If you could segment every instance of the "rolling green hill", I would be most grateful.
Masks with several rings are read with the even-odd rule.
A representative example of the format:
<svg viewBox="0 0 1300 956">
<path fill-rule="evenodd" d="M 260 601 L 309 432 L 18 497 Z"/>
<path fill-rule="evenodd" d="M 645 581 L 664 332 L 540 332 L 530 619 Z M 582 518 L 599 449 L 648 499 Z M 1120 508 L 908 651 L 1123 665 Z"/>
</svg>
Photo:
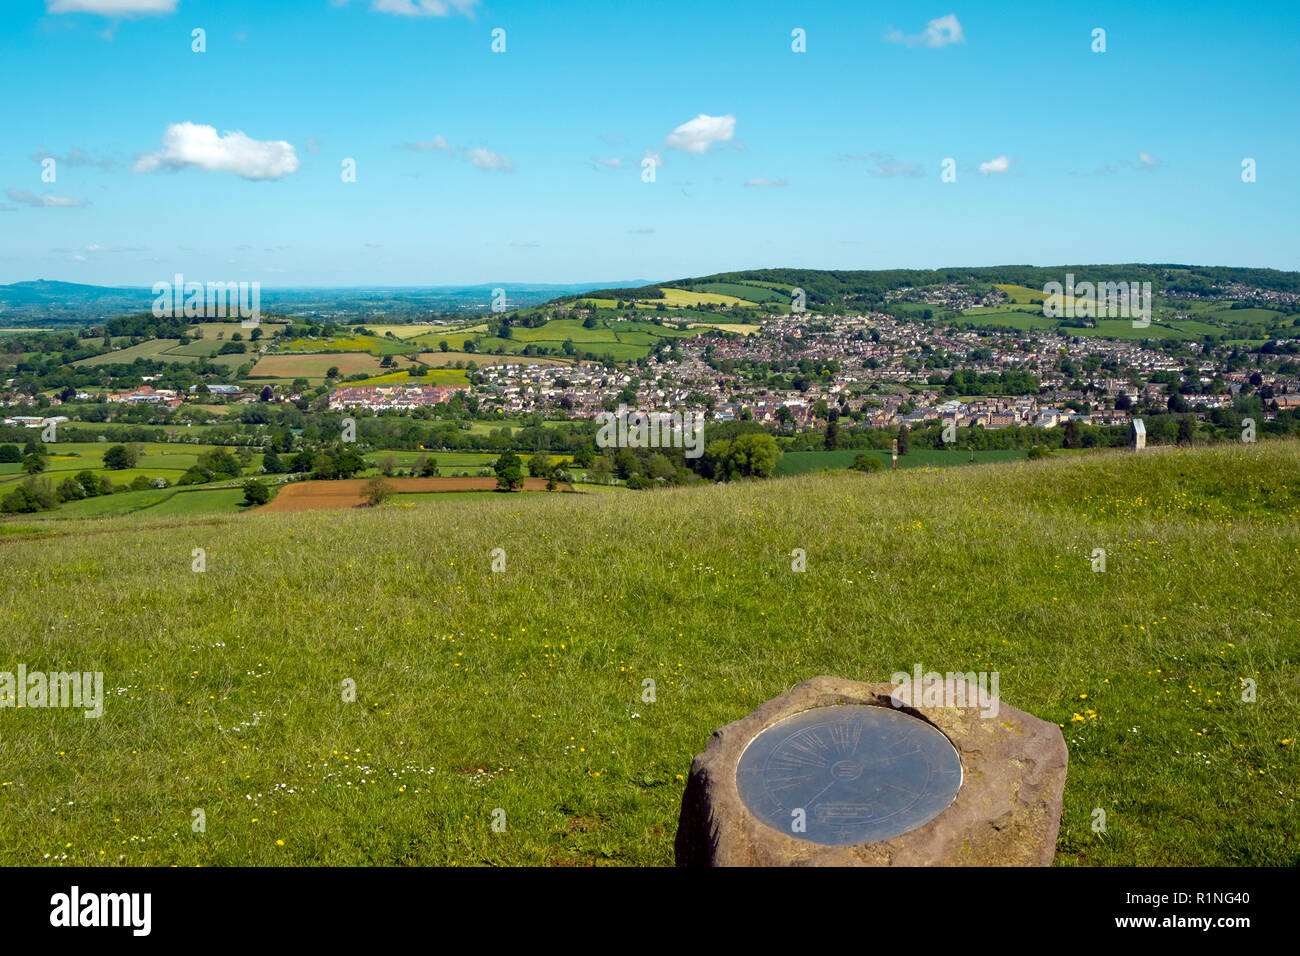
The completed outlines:
<svg viewBox="0 0 1300 956">
<path fill-rule="evenodd" d="M 1157 449 L 975 467 L 819 475 L 631 494 L 450 497 L 334 513 L 187 515 L 178 506 L 105 521 L 0 523 L 0 609 L 5 659 L 34 669 L 103 671 L 107 699 L 103 718 L 32 708 L 0 711 L 0 865 L 39 865 L 49 854 L 68 865 L 451 864 L 668 864 L 686 772 L 713 730 L 818 673 L 877 682 L 902 669 L 998 671 L 1004 701 L 1061 725 L 1071 755 L 1057 859 L 1061 865 L 1294 865 L 1300 689 L 1294 624 L 1300 532 L 1300 442 L 1276 441 L 1196 450 Z M 1096 807 L 1108 812 L 1104 835 L 1090 828 Z M 206 549 L 206 572 L 192 571 L 192 549 Z M 192 809 L 205 811 L 206 833 L 190 830 Z M 806 551 L 807 571 L 792 571 L 793 549 Z M 1095 548 L 1107 551 L 1105 572 L 1091 570 Z M 1245 678 L 1256 684 L 1256 703 L 1241 700 Z M 495 548 L 506 554 L 505 572 L 491 571 Z M 496 808 L 506 811 L 506 832 L 491 828 Z"/>
</svg>

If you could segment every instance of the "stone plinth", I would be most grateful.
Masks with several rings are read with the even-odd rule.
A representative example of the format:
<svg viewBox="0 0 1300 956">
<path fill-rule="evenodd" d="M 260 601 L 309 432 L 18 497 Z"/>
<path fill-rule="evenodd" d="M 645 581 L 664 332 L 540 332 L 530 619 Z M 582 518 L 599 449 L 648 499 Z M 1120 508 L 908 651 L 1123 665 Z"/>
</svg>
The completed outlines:
<svg viewBox="0 0 1300 956">
<path fill-rule="evenodd" d="M 751 714 L 716 731 L 693 763 L 680 814 L 674 852 L 678 866 L 896 865 L 1047 866 L 1052 862 L 1059 828 L 1068 755 L 1059 727 L 1000 702 L 991 708 L 955 685 L 946 686 L 947 695 L 926 693 L 911 685 L 869 684 L 818 676 L 763 704 Z M 939 730 L 960 757 L 960 787 L 945 809 L 906 832 L 884 839 L 846 845 L 813 842 L 814 832 L 795 832 L 793 825 L 765 823 L 746 802 L 736 775 L 746 750 L 762 732 L 795 715 L 842 704 L 883 707 Z M 810 809 L 821 822 L 840 823 L 846 816 L 896 813 L 899 799 L 888 779 L 899 763 L 868 757 L 836 762 L 818 747 L 848 749 L 856 744 L 835 739 L 845 733 L 836 727 L 809 739 L 795 734 L 760 768 L 747 766 L 744 771 L 745 795 L 773 822 L 797 811 L 788 805 L 773 811 L 790 785 L 782 767 L 807 765 L 838 789 L 858 787 L 860 795 Z M 906 790 L 926 791 L 934 808 L 933 792 L 955 778 L 922 762 L 910 768 L 920 782 L 908 780 Z M 928 728 L 912 727 L 891 752 L 891 741 L 867 741 L 890 753 L 917 752 L 911 738 L 937 740 Z M 754 796 L 757 788 L 768 794 L 762 807 Z M 932 705 L 937 699 L 953 706 Z M 822 790 L 812 783 L 805 790 Z"/>
</svg>

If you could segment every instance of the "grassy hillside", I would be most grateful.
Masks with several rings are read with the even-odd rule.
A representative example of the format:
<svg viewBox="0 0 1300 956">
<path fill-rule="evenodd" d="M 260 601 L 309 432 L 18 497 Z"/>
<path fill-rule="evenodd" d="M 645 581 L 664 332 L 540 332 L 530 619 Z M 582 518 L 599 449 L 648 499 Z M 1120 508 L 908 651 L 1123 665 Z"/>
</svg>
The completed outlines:
<svg viewBox="0 0 1300 956">
<path fill-rule="evenodd" d="M 1294 865 L 1300 698 L 1295 620 L 1300 532 L 1300 444 L 1271 442 L 1193 451 L 1158 449 L 950 469 L 820 475 L 639 494 L 432 497 L 337 514 L 124 517 L 0 534 L 0 668 L 103 670 L 107 702 L 102 720 L 60 710 L 0 710 L 0 864 L 563 864 L 669 864 L 684 776 L 712 730 L 817 673 L 878 682 L 903 669 L 999 671 L 1003 701 L 1062 725 L 1071 754 L 1057 862 L 1064 865 Z M 1242 678 L 1257 682 L 1257 703 L 1241 702 Z M 192 572 L 192 548 L 206 549 L 207 572 Z M 791 571 L 793 548 L 807 551 L 807 572 Z M 1105 573 L 1089 569 L 1094 548 L 1107 550 Z M 506 572 L 491 572 L 493 548 L 505 549 Z M 1090 829 L 1096 807 L 1108 814 L 1105 834 Z M 191 830 L 194 809 L 205 811 L 206 833 Z M 343 702 L 343 681 L 356 681 L 356 703 Z M 492 830 L 495 808 L 506 810 L 506 832 Z M 655 702 L 642 699 L 645 678 L 657 682 Z"/>
</svg>

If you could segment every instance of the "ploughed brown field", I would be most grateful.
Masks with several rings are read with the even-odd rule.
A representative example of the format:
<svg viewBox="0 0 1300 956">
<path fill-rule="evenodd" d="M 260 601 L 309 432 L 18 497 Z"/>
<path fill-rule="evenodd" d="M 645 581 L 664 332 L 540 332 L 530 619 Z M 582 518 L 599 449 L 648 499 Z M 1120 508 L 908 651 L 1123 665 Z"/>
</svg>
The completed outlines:
<svg viewBox="0 0 1300 956">
<path fill-rule="evenodd" d="M 297 482 L 285 485 L 270 503 L 256 510 L 263 512 L 285 512 L 338 509 L 365 506 L 362 490 L 369 479 L 349 479 Z M 494 477 L 462 477 L 458 478 L 394 478 L 386 479 L 398 493 L 426 492 L 491 491 L 498 487 Z M 524 491 L 546 491 L 546 479 L 524 478 Z"/>
</svg>

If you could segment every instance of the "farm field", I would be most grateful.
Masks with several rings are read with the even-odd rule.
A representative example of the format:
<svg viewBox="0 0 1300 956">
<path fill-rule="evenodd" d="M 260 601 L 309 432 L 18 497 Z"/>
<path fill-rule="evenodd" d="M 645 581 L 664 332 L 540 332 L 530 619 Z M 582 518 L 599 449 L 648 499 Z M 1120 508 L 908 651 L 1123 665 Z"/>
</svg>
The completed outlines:
<svg viewBox="0 0 1300 956">
<path fill-rule="evenodd" d="M 1081 336 L 1096 337 L 1102 336 L 1106 337 L 1139 341 L 1147 339 L 1197 339 L 1199 335 L 1171 325 L 1162 324 L 1153 317 L 1150 325 L 1145 327 L 1134 327 L 1132 319 L 1097 319 L 1095 327 L 1070 329 Z"/>
<path fill-rule="evenodd" d="M 694 322 L 689 324 L 689 328 L 707 328 L 744 335 L 757 335 L 761 329 L 760 325 L 738 323 L 706 322 Z"/>
<path fill-rule="evenodd" d="M 1031 311 L 1024 308 L 1002 305 L 974 307 L 964 310 L 962 316 L 968 318 L 980 318 L 984 324 L 1020 329 L 1026 331 L 1038 329 L 1056 329 L 1059 324 L 1058 320 L 1043 315 L 1041 309 Z"/>
<path fill-rule="evenodd" d="M 1006 294 L 1012 303 L 1024 305 L 1037 304 L 1041 305 L 1047 296 L 1041 289 L 1035 289 L 1027 287 L 1009 284 L 995 284 L 995 288 Z"/>
<path fill-rule="evenodd" d="M 180 343 L 175 339 L 152 339 L 147 341 L 98 356 L 94 356 L 71 363 L 74 366 L 91 366 L 115 364 L 130 364 L 138 358 L 158 360 L 166 352 Z M 193 360 L 193 356 L 177 357 L 177 362 L 187 358 Z"/>
<path fill-rule="evenodd" d="M 808 474 L 828 469 L 849 469 L 858 455 L 867 454 L 879 459 L 886 470 L 891 468 L 891 452 L 867 449 L 839 449 L 828 451 L 787 452 L 779 459 L 774 474 L 779 477 Z M 937 468 L 969 466 L 970 450 L 956 449 L 949 451 L 913 447 L 907 454 L 898 456 L 898 470 L 914 468 Z M 1025 450 L 997 450 L 976 450 L 975 464 L 1024 460 L 1027 454 Z"/>
<path fill-rule="evenodd" d="M 444 352 L 433 351 L 420 353 L 417 357 L 420 362 L 435 367 L 450 367 L 460 362 L 466 365 L 473 361 L 478 367 L 497 366 L 511 364 L 565 365 L 572 364 L 572 359 L 553 357 L 521 357 L 509 355 L 498 355 L 452 351 Z"/>
<path fill-rule="evenodd" d="M 0 865 L 40 864 L 48 853 L 68 866 L 125 865 L 669 865 L 686 772 L 715 729 L 818 673 L 874 682 L 913 668 L 998 671 L 1003 701 L 1061 725 L 1070 753 L 1057 866 L 1294 865 L 1300 690 L 1296 685 L 1294 560 L 1300 544 L 1300 443 L 1279 441 L 1184 451 L 1164 448 L 955 469 L 821 475 L 643 493 L 441 496 L 343 511 L 118 518 L 59 523 L 53 535 L 3 535 L 0 554 L 23 573 L 0 576 L 0 644 L 7 659 L 104 672 L 107 699 L 101 720 L 62 710 L 5 711 L 0 774 Z M 1106 573 L 1089 570 L 1093 548 L 1108 550 Z M 793 547 L 807 550 L 807 573 L 790 570 Z M 190 570 L 194 547 L 207 549 L 206 573 Z M 1109 812 L 1105 835 L 1091 831 L 1095 807 Z M 206 833 L 189 829 L 193 807 L 205 809 Z M 1240 700 L 1245 677 L 1257 682 L 1257 704 Z M 491 829 L 494 808 L 506 810 L 506 833 Z M 656 702 L 641 699 L 644 678 L 657 682 Z M 355 703 L 338 692 L 345 678 L 356 682 Z M 496 548 L 504 550 L 505 572 L 491 571 Z"/>
<path fill-rule="evenodd" d="M 233 513 L 243 510 L 244 493 L 240 487 L 222 488 L 206 486 L 187 486 L 189 487 L 117 492 L 113 494 L 64 503 L 56 510 L 22 516 L 24 519 L 57 523 L 95 517 L 109 518 L 146 513 L 151 516 Z"/>
<path fill-rule="evenodd" d="M 491 468 L 500 455 L 496 452 L 473 453 L 469 452 L 451 452 L 420 450 L 382 450 L 367 453 L 364 457 L 375 470 L 364 474 L 377 474 L 379 462 L 388 456 L 393 458 L 398 469 L 410 469 L 420 458 L 431 457 L 437 459 L 440 477 L 452 477 L 464 471 L 476 472 L 484 468 Z M 567 464 L 572 461 L 572 455 L 555 454 L 549 456 L 553 462 Z M 518 455 L 524 463 L 531 459 L 531 455 L 525 453 Z"/>
<path fill-rule="evenodd" d="M 292 482 L 281 488 L 273 501 L 256 510 L 267 513 L 330 510 L 368 507 L 361 493 L 368 480 L 358 479 Z M 398 493 L 479 492 L 497 492 L 496 478 L 474 478 L 385 478 Z M 525 491 L 546 491 L 546 480 L 539 478 L 525 478 L 524 486 Z"/>
<path fill-rule="evenodd" d="M 168 355 L 175 355 L 191 357 L 211 357 L 217 354 L 225 343 L 211 339 L 201 339 L 184 345 L 178 344 L 163 354 Z"/>
<path fill-rule="evenodd" d="M 365 379 L 341 383 L 346 386 L 360 386 L 404 384 L 455 385 L 468 383 L 468 373 L 462 370 L 450 369 L 427 369 L 417 376 L 410 375 L 407 371 L 385 373 Z"/>
<path fill-rule="evenodd" d="M 277 353 L 266 355 L 259 360 L 250 373 L 250 378 L 274 378 L 293 379 L 299 377 L 322 380 L 330 368 L 338 368 L 341 375 L 345 376 L 361 372 L 381 373 L 380 360 L 376 355 L 364 352 L 350 353 L 283 354 Z"/>
<path fill-rule="evenodd" d="M 554 319 L 536 327 L 514 326 L 509 339 L 466 331 L 423 335 L 407 340 L 412 344 L 417 344 L 435 356 L 440 354 L 440 343 L 444 341 L 466 362 L 472 360 L 482 365 L 494 362 L 502 364 L 531 344 L 554 350 L 560 350 L 566 340 L 573 342 L 579 357 L 612 358 L 616 361 L 633 361 L 647 355 L 653 345 L 663 338 L 687 337 L 697 333 L 658 325 L 647 321 L 603 320 L 594 328 L 586 328 L 581 319 Z M 476 352 L 464 353 L 465 343 L 473 341 Z M 495 357 L 489 354 L 499 349 L 508 354 Z M 704 313 L 705 320 L 712 317 Z"/>
<path fill-rule="evenodd" d="M 60 442 L 47 445 L 47 469 L 36 477 L 49 479 L 55 486 L 66 477 L 87 469 L 97 476 L 106 476 L 116 485 L 128 484 L 138 477 L 167 479 L 172 485 L 191 467 L 195 465 L 200 454 L 218 446 L 160 442 L 137 443 L 143 452 L 134 468 L 111 470 L 103 466 L 103 454 L 118 442 L 105 442 Z M 18 464 L 0 464 L 0 495 L 27 478 Z M 255 453 L 245 474 L 256 474 L 261 465 L 262 454 Z M 70 501 L 49 515 L 58 517 L 75 505 Z M 87 508 L 94 507 L 83 502 L 81 506 Z"/>
<path fill-rule="evenodd" d="M 638 301 L 638 306 L 653 308 L 655 302 L 663 302 L 672 307 L 691 307 L 708 304 L 733 306 L 737 305 L 746 306 L 756 305 L 753 301 L 738 297 L 737 295 L 695 290 L 688 290 L 664 287 L 662 299 Z"/>
<path fill-rule="evenodd" d="M 369 352 L 379 356 L 404 353 L 410 350 L 415 339 L 397 341 L 376 336 L 354 335 L 346 335 L 324 338 L 299 338 L 281 342 L 275 354 L 337 352 Z"/>
<path fill-rule="evenodd" d="M 232 334 L 236 332 L 241 333 L 245 342 L 249 340 L 252 329 L 243 327 L 242 321 L 218 322 L 198 322 L 188 328 L 192 337 L 200 334 L 203 341 L 222 341 L 229 340 Z M 269 338 L 277 332 L 287 327 L 287 323 L 270 321 L 266 319 L 261 319 L 260 326 L 263 332 L 263 336 Z"/>
<path fill-rule="evenodd" d="M 437 326 L 426 324 L 410 324 L 380 325 L 366 324 L 364 327 L 377 336 L 384 337 L 389 333 L 399 339 L 407 339 L 437 331 Z"/>
<path fill-rule="evenodd" d="M 695 290 L 724 295 L 740 300 L 756 303 L 774 302 L 789 304 L 789 294 L 785 290 L 779 291 L 761 286 L 739 283 L 716 282 L 697 284 Z"/>
</svg>

